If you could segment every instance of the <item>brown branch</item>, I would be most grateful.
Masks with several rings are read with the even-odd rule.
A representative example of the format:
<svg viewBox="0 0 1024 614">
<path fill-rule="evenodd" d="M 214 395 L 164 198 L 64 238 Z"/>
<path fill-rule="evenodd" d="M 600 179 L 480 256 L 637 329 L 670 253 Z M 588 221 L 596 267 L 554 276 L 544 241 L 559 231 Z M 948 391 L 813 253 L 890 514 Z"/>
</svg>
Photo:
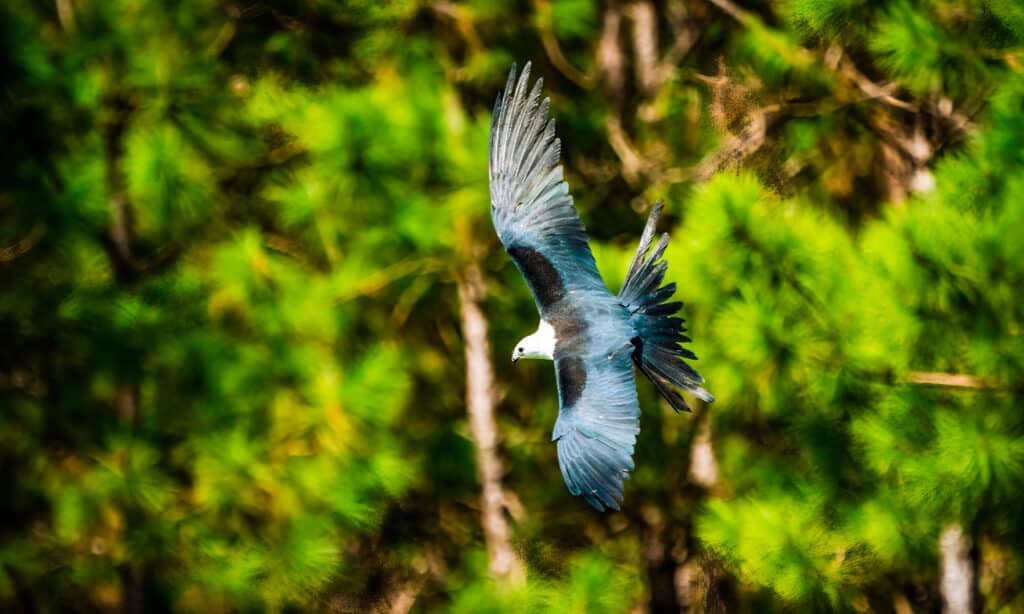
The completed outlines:
<svg viewBox="0 0 1024 614">
<path fill-rule="evenodd" d="M 880 85 L 867 78 L 852 62 L 844 53 L 839 63 L 839 74 L 854 84 L 871 99 L 876 99 L 890 106 L 917 114 L 919 110 L 915 105 L 891 96 L 891 92 L 897 88 L 897 84 L 891 84 Z"/>
<path fill-rule="evenodd" d="M 471 14 L 467 8 L 445 0 L 432 4 L 433 10 L 439 14 L 450 18 L 474 54 L 482 53 L 485 48 L 481 39 L 476 30 Z"/>
<path fill-rule="evenodd" d="M 674 36 L 672 45 L 659 63 L 657 81 L 658 86 L 670 80 L 677 69 L 678 65 L 693 47 L 699 36 L 699 30 L 691 24 L 687 17 L 686 7 L 685 3 L 681 3 L 669 5 L 669 20 Z"/>
<path fill-rule="evenodd" d="M 871 99 L 877 99 L 891 106 L 912 112 L 917 112 L 917 107 L 909 103 L 893 97 L 890 93 L 899 86 L 895 84 L 879 85 L 866 77 L 852 62 L 841 49 L 833 45 L 826 50 L 823 60 L 826 66 L 838 66 L 838 74 L 854 84 Z M 741 23 L 746 24 L 752 18 L 748 12 L 729 0 L 710 0 L 711 3 Z M 811 50 L 804 49 L 805 53 Z"/>
<path fill-rule="evenodd" d="M 511 531 L 504 513 L 503 503 L 505 499 L 501 483 L 503 469 L 497 450 L 498 436 L 494 405 L 494 377 L 491 363 L 486 319 L 481 308 L 485 290 L 482 274 L 477 264 L 467 264 L 458 283 L 458 291 L 465 348 L 466 374 L 466 401 L 471 431 L 476 447 L 477 467 L 481 483 L 481 511 L 484 534 L 489 556 L 489 571 L 496 578 L 518 584 L 525 580 L 525 569 L 511 547 Z"/>
<path fill-rule="evenodd" d="M 571 64 L 562 51 L 558 40 L 550 26 L 551 18 L 551 9 L 549 0 L 535 0 L 534 6 L 542 24 L 539 30 L 542 45 L 553 67 L 568 79 L 580 87 L 588 90 L 593 86 L 596 79 L 594 73 L 584 73 Z"/>
<path fill-rule="evenodd" d="M 985 378 L 967 374 L 955 374 L 936 372 L 911 372 L 908 375 L 907 381 L 914 384 L 961 388 L 979 389 L 994 388 L 994 384 Z"/>
<path fill-rule="evenodd" d="M 656 183 L 676 183 L 690 179 L 693 173 L 687 170 L 675 167 L 668 167 L 666 160 L 647 156 L 637 150 L 626 133 L 617 115 L 611 115 L 606 120 L 606 128 L 608 133 L 609 143 L 622 164 L 620 171 L 624 179 L 632 185 L 636 185 L 641 176 L 646 177 Z"/>
<path fill-rule="evenodd" d="M 29 231 L 27 235 L 10 246 L 0 247 L 0 262 L 9 262 L 25 254 L 38 244 L 45 233 L 45 226 L 40 222 L 36 222 Z"/>
<path fill-rule="evenodd" d="M 697 39 L 697 29 L 691 26 L 686 18 L 685 4 L 680 3 L 670 8 L 669 22 L 672 27 L 673 39 L 672 45 L 662 58 L 658 57 L 659 42 L 657 13 L 653 3 L 649 0 L 640 0 L 629 6 L 628 14 L 633 22 L 633 37 L 635 62 L 637 77 L 641 90 L 646 97 L 651 98 L 657 91 L 659 87 L 673 76 L 677 65 L 689 51 Z"/>
<path fill-rule="evenodd" d="M 617 115 L 610 115 L 606 121 L 606 127 L 610 144 L 622 163 L 622 176 L 631 184 L 635 184 L 647 165 L 641 156 L 632 145 Z"/>
<path fill-rule="evenodd" d="M 623 38 L 623 9 L 617 0 L 607 0 L 605 4 L 601 37 L 597 49 L 597 63 L 608 95 L 617 111 L 605 120 L 609 143 L 621 162 L 621 176 L 633 186 L 643 177 L 659 182 L 678 182 L 689 178 L 689 172 L 683 169 L 669 167 L 669 162 L 660 151 L 645 153 L 633 143 L 627 129 L 627 116 L 637 115 L 645 122 L 657 121 L 658 115 L 655 106 L 642 104 L 636 109 L 627 109 L 625 104 L 627 59 Z M 685 8 L 676 10 L 671 20 L 675 37 L 671 50 L 663 57 L 659 57 L 658 18 L 654 3 L 649 0 L 638 0 L 625 7 L 625 15 L 632 21 L 632 64 L 635 68 L 639 91 L 644 99 L 654 98 L 660 86 L 675 74 L 676 64 L 692 46 L 697 37 L 694 30 L 686 25 Z"/>
<path fill-rule="evenodd" d="M 749 17 L 748 13 L 737 5 L 729 0 L 710 0 L 711 3 L 740 22 L 745 24 Z"/>
<path fill-rule="evenodd" d="M 553 32 L 543 28 L 540 32 L 541 42 L 552 65 L 565 77 L 580 87 L 585 89 L 589 89 L 593 86 L 594 80 L 593 75 L 584 73 L 574 67 L 564 55 L 556 38 Z"/>
<path fill-rule="evenodd" d="M 841 86 L 836 90 L 837 105 L 830 109 L 826 106 L 809 110 L 821 112 L 833 111 L 846 104 L 874 101 L 891 108 L 910 113 L 919 120 L 926 113 L 945 120 L 950 125 L 946 136 L 933 143 L 926 138 L 919 122 L 909 131 L 888 113 L 870 114 L 868 121 L 872 129 L 882 137 L 882 155 L 885 162 L 885 177 L 888 200 L 896 204 L 902 203 L 910 192 L 930 190 L 935 181 L 928 167 L 944 141 L 952 134 L 962 134 L 972 129 L 969 116 L 955 111 L 949 99 L 941 99 L 924 110 L 927 103 L 910 102 L 899 99 L 893 93 L 901 87 L 898 83 L 877 83 L 868 78 L 853 62 L 840 46 L 832 44 L 821 54 L 802 47 L 801 52 L 815 59 L 834 72 Z M 698 167 L 696 174 L 698 178 L 707 179 L 717 171 L 741 161 L 757 150 L 764 142 L 766 124 L 764 115 L 755 111 L 750 113 L 747 128 L 739 135 L 728 138 L 721 148 Z M 728 125 L 729 114 L 720 112 L 725 106 L 720 103 L 729 92 L 730 83 L 722 70 L 718 78 L 697 76 L 708 81 L 713 89 L 712 119 L 722 127 Z M 729 0 L 709 0 L 716 6 L 742 24 L 750 24 L 759 19 Z M 772 106 L 788 115 L 795 111 L 793 103 L 782 102 Z M 846 90 L 859 92 L 864 96 L 851 98 Z"/>
</svg>

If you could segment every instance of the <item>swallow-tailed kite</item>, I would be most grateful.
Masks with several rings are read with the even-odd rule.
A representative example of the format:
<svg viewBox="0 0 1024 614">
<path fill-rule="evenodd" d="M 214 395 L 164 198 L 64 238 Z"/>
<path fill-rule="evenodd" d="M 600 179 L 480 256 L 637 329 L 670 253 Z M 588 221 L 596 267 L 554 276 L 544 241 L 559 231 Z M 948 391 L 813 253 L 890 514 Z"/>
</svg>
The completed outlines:
<svg viewBox="0 0 1024 614">
<path fill-rule="evenodd" d="M 560 408 L 553 432 L 561 472 L 571 494 L 580 495 L 596 509 L 618 508 L 623 496 L 623 481 L 634 467 L 632 456 L 639 427 L 639 410 L 634 375 L 634 365 L 650 379 L 675 410 L 690 410 L 676 388 L 682 388 L 707 402 L 714 399 L 702 386 L 704 379 L 682 359 L 697 357 L 679 344 L 687 341 L 683 319 L 676 316 L 683 304 L 668 301 L 675 291 L 675 284 L 661 285 L 668 264 L 661 260 L 669 239 L 663 233 L 649 255 L 662 204 L 654 205 L 619 295 L 610 293 L 598 272 L 583 224 L 577 214 L 560 165 L 560 141 L 555 135 L 555 121 L 548 118 L 549 100 L 539 101 L 543 79 L 528 87 L 530 64 L 526 64 L 517 82 L 514 65 L 505 88 L 496 101 L 490 132 L 489 169 L 492 221 L 498 236 L 530 287 L 540 315 L 538 330 L 517 343 L 512 359 L 539 358 L 554 360 Z"/>
</svg>

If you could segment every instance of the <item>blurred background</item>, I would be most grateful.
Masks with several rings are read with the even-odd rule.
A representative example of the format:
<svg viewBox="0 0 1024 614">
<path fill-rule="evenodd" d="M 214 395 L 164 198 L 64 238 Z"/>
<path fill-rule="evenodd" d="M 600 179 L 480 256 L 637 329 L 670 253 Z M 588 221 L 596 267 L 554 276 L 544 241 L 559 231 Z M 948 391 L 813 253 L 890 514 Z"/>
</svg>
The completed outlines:
<svg viewBox="0 0 1024 614">
<path fill-rule="evenodd" d="M 1014 0 L 640 0 L 314 1 L 4 0 L 0 12 L 0 605 L 3 611 L 666 612 L 1024 612 L 1024 32 L 1024 6 Z M 677 416 L 645 380 L 638 382 L 644 417 L 623 512 L 599 514 L 566 491 L 550 439 L 558 402 L 550 363 L 509 363 L 513 343 L 536 327 L 534 301 L 491 230 L 486 166 L 490 110 L 513 61 L 544 77 L 562 142 L 567 177 L 605 279 L 617 292 L 652 202 L 665 199 L 670 268 L 715 405 Z"/>
</svg>

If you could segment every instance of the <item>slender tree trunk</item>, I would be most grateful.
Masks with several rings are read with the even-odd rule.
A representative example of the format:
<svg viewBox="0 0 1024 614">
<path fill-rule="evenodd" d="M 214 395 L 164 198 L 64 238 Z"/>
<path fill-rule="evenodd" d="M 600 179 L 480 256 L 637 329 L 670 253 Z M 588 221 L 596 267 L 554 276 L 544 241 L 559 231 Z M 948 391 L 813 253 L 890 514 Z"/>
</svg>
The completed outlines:
<svg viewBox="0 0 1024 614">
<path fill-rule="evenodd" d="M 696 544 L 697 540 L 691 536 L 691 553 L 682 569 L 677 583 L 681 604 L 689 611 L 701 614 L 722 614 L 729 611 L 735 602 L 735 586 L 732 579 L 715 553 L 700 550 Z M 711 407 L 699 400 L 695 400 L 693 427 L 696 431 L 691 450 L 689 480 L 699 488 L 700 497 L 705 498 L 719 488 L 720 476 L 713 445 Z"/>
<path fill-rule="evenodd" d="M 980 610 L 976 595 L 977 571 L 975 558 L 973 554 L 973 543 L 960 524 L 952 524 L 945 529 L 939 539 L 939 545 L 941 561 L 941 573 L 940 590 L 943 602 L 943 612 L 950 614 L 971 614 Z"/>
<path fill-rule="evenodd" d="M 636 73 L 640 88 L 645 96 L 650 97 L 654 92 L 658 84 L 659 72 L 658 18 L 655 6 L 650 0 L 641 0 L 630 5 L 629 12 L 633 22 L 633 36 Z"/>
<path fill-rule="evenodd" d="M 602 32 L 599 40 L 596 54 L 599 67 L 609 96 L 618 110 L 624 105 L 625 68 L 625 60 L 620 38 L 622 15 L 618 0 L 606 0 L 604 4 Z"/>
<path fill-rule="evenodd" d="M 698 401 L 699 405 L 694 421 L 694 428 L 698 429 L 691 450 L 691 463 L 690 476 L 692 481 L 706 490 L 711 490 L 718 486 L 719 480 L 718 468 L 712 444 L 711 423 L 711 418 L 708 414 L 708 408 L 702 401 Z"/>
<path fill-rule="evenodd" d="M 672 552 L 676 535 L 672 535 L 680 527 L 666 527 L 666 520 L 658 506 L 650 505 L 642 509 L 643 525 L 642 550 L 647 573 L 648 586 L 650 593 L 647 610 L 652 614 L 672 613 L 684 611 L 677 588 L 676 578 L 679 564 Z M 688 527 L 682 530 L 688 532 Z"/>
<path fill-rule="evenodd" d="M 126 176 L 124 168 L 125 140 L 133 112 L 132 107 L 123 96 L 118 95 L 108 102 L 109 119 L 102 130 L 105 147 L 105 167 L 111 219 L 107 235 L 100 238 L 107 250 L 117 285 L 122 291 L 140 279 L 140 269 L 133 250 L 134 246 L 133 209 L 129 196 Z M 123 592 L 121 610 L 122 614 L 136 614 L 144 611 L 150 588 L 148 584 L 149 564 L 145 559 L 120 564 L 119 569 Z M 115 404 L 119 418 L 126 427 L 133 429 L 138 422 L 140 409 L 140 391 L 139 376 L 130 366 L 126 373 L 123 368 L 117 388 Z M 133 503 L 123 509 L 127 530 L 131 531 L 144 523 L 143 515 Z"/>
<path fill-rule="evenodd" d="M 484 294 L 484 285 L 481 272 L 474 263 L 466 266 L 458 286 L 463 334 L 465 342 L 466 382 L 466 402 L 472 436 L 476 445 L 476 458 L 481 487 L 481 511 L 484 534 L 489 556 L 489 570 L 494 577 L 516 583 L 521 582 L 525 576 L 524 568 L 512 548 L 510 540 L 511 531 L 503 509 L 502 464 L 497 452 L 497 427 L 494 414 L 493 373 L 490 356 L 486 319 L 480 307 Z"/>
</svg>

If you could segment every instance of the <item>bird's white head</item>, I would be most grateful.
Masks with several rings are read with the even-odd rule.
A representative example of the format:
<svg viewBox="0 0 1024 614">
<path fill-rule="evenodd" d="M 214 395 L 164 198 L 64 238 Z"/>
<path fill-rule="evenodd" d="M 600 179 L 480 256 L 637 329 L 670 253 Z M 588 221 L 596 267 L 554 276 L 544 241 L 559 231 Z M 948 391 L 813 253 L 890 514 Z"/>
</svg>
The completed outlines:
<svg viewBox="0 0 1024 614">
<path fill-rule="evenodd" d="M 532 358 L 537 359 L 552 359 L 556 341 L 555 332 L 553 328 L 548 322 L 541 320 L 538 330 L 534 333 L 522 339 L 517 345 L 513 353 L 512 360 L 514 364 L 520 359 Z"/>
</svg>

